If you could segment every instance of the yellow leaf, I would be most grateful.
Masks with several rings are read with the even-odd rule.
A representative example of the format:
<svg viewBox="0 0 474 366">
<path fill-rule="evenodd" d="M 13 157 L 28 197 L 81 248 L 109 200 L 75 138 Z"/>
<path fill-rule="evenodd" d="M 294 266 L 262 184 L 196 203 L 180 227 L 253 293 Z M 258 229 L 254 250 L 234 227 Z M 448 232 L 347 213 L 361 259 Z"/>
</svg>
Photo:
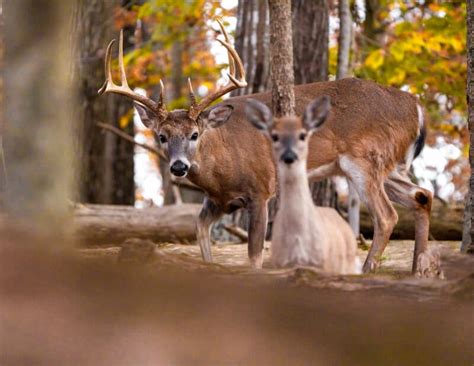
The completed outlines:
<svg viewBox="0 0 474 366">
<path fill-rule="evenodd" d="M 119 118 L 119 125 L 122 129 L 126 128 L 131 120 L 131 117 L 133 113 L 133 109 L 130 110 Z"/>
<path fill-rule="evenodd" d="M 374 70 L 378 69 L 383 63 L 384 61 L 384 57 L 383 50 L 379 49 L 379 50 L 374 51 L 369 55 L 365 61 L 365 65 L 368 67 L 372 68 Z"/>
</svg>

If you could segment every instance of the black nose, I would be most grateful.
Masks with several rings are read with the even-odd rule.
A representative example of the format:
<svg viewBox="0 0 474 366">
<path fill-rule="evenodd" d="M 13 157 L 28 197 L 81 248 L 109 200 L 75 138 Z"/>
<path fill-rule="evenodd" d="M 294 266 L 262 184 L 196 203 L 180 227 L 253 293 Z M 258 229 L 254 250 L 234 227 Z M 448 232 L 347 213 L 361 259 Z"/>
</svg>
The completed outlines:
<svg viewBox="0 0 474 366">
<path fill-rule="evenodd" d="M 291 150 L 286 150 L 281 156 L 281 160 L 285 163 L 287 164 L 291 164 L 298 159 L 298 158 L 295 152 Z"/>
<path fill-rule="evenodd" d="M 179 160 L 177 160 L 171 165 L 170 170 L 173 175 L 178 176 L 184 176 L 188 170 L 189 168 L 188 166 L 181 161 Z"/>
</svg>

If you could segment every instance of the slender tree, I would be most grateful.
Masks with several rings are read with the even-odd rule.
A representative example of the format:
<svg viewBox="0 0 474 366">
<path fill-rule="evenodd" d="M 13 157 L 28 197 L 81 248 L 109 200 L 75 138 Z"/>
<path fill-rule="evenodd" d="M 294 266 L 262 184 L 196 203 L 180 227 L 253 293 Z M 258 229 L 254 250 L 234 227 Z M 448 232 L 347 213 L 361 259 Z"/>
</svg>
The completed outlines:
<svg viewBox="0 0 474 366">
<path fill-rule="evenodd" d="M 291 17 L 291 4 L 290 0 L 269 0 L 270 30 L 271 75 L 272 83 L 272 107 L 274 116 L 281 116 L 294 114 L 295 110 L 295 100 L 293 86 L 294 86 L 293 63 L 293 47 Z"/>
<path fill-rule="evenodd" d="M 468 72 L 467 83 L 468 119 L 468 123 L 470 134 L 470 142 L 469 157 L 471 169 L 471 174 L 469 188 L 468 200 L 466 200 L 466 212 L 464 226 L 464 232 L 461 250 L 468 253 L 474 253 L 474 232 L 473 217 L 472 213 L 474 209 L 474 203 L 472 197 L 472 192 L 474 192 L 474 56 L 474 0 L 467 0 L 467 46 L 468 50 L 467 55 L 467 68 Z"/>
<path fill-rule="evenodd" d="M 350 76 L 350 55 L 352 36 L 352 17 L 351 17 L 349 0 L 339 0 L 338 8 L 340 25 L 339 29 L 338 44 L 338 52 L 337 73 L 336 78 L 341 79 Z M 349 192 L 348 199 L 348 221 L 356 237 L 358 237 L 360 232 L 360 200 L 357 192 L 352 184 L 348 181 Z"/>
</svg>

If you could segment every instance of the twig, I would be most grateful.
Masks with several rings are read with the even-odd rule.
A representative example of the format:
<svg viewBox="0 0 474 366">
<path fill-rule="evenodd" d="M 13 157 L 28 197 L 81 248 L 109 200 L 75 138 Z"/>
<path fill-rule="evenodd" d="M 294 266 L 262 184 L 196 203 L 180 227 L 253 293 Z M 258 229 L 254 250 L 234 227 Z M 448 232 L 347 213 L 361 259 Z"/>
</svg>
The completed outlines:
<svg viewBox="0 0 474 366">
<path fill-rule="evenodd" d="M 118 128 L 110 124 L 101 122 L 98 122 L 95 124 L 105 130 L 107 130 L 113 133 L 129 142 L 141 147 L 153 153 L 166 160 L 168 160 L 164 153 L 160 150 L 152 146 L 145 144 L 137 142 L 133 137 L 124 132 Z"/>
</svg>

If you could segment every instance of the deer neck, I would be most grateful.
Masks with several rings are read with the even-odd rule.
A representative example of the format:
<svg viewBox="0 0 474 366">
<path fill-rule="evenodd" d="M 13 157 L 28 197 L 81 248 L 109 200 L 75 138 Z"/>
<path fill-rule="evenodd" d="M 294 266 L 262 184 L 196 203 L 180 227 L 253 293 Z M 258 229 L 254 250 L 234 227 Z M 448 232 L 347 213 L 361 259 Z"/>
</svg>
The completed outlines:
<svg viewBox="0 0 474 366">
<path fill-rule="evenodd" d="M 282 202 L 286 202 L 285 206 L 298 208 L 309 203 L 312 205 L 311 193 L 309 188 L 306 169 L 306 162 L 304 161 L 294 163 L 290 166 L 286 166 L 282 163 L 278 163 L 280 166 L 278 170 L 278 178 L 280 190 L 280 194 Z"/>
</svg>

